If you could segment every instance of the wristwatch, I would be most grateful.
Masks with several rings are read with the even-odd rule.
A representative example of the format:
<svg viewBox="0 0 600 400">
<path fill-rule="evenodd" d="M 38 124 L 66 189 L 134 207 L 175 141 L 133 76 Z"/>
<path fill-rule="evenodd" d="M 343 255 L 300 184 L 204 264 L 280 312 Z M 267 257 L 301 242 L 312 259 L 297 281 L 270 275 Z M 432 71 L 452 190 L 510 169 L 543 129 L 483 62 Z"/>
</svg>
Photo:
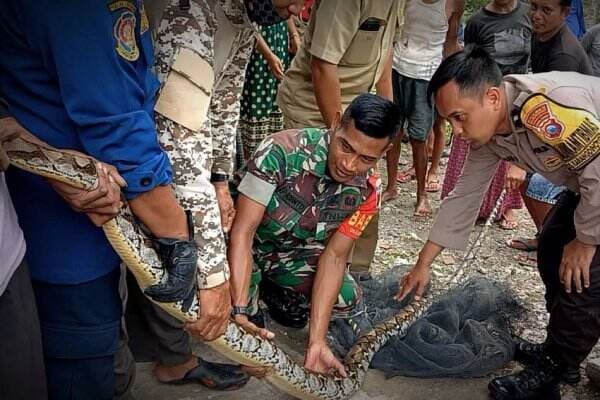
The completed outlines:
<svg viewBox="0 0 600 400">
<path fill-rule="evenodd" d="M 221 173 L 212 172 L 210 178 L 210 182 L 212 183 L 225 182 L 229 181 L 229 175 Z"/>
<path fill-rule="evenodd" d="M 231 316 L 239 315 L 243 315 L 250 316 L 251 308 L 252 307 L 246 306 L 238 306 L 234 305 L 232 308 Z"/>
</svg>

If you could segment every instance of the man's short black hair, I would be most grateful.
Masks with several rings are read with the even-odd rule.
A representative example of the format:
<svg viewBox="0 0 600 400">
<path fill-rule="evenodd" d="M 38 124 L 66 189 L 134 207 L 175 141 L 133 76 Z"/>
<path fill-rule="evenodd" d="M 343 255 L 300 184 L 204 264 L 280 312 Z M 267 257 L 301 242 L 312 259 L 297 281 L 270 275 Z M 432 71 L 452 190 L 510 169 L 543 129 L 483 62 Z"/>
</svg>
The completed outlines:
<svg viewBox="0 0 600 400">
<path fill-rule="evenodd" d="M 559 4 L 564 7 L 571 7 L 572 3 L 572 0 L 560 0 Z"/>
<path fill-rule="evenodd" d="M 368 93 L 364 93 L 355 98 L 346 109 L 341 119 L 341 125 L 345 127 L 353 120 L 356 128 L 357 129 L 370 137 L 379 139 L 387 137 L 390 141 L 394 139 L 400 128 L 400 113 L 398 107 L 392 102 L 380 96 Z"/>
<path fill-rule="evenodd" d="M 440 88 L 452 80 L 457 84 L 461 93 L 467 95 L 474 96 L 483 94 L 483 90 L 490 86 L 499 86 L 502 81 L 502 74 L 497 64 L 483 48 L 475 45 L 468 45 L 463 50 L 452 55 L 445 59 L 440 65 L 432 77 L 428 85 L 427 92 L 428 99 L 432 99 Z"/>
</svg>

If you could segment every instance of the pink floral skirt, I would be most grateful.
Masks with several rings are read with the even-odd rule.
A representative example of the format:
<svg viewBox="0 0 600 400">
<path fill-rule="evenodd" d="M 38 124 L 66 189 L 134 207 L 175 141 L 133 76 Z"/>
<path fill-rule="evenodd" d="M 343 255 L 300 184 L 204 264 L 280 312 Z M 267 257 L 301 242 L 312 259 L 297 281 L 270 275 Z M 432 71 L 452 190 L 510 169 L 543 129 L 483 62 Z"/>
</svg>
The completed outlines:
<svg viewBox="0 0 600 400">
<path fill-rule="evenodd" d="M 441 198 L 444 199 L 454 188 L 462 172 L 463 166 L 469 151 L 469 144 L 464 140 L 454 136 L 452 140 L 452 144 L 442 190 Z M 479 212 L 479 218 L 487 219 L 491 213 L 497 200 L 501 193 L 504 186 L 505 178 L 510 164 L 503 160 L 499 165 L 487 192 Z M 498 217 L 501 217 L 508 209 L 519 209 L 523 207 L 523 202 L 520 194 L 518 190 L 513 190 L 507 194 L 504 200 Z"/>
</svg>

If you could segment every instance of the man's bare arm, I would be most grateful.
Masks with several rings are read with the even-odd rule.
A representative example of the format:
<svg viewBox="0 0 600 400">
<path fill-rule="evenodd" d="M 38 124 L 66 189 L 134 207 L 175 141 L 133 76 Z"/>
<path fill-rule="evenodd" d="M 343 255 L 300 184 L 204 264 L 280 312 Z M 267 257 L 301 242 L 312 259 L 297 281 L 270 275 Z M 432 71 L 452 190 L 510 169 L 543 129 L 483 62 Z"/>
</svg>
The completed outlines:
<svg viewBox="0 0 600 400">
<path fill-rule="evenodd" d="M 334 355 L 328 345 L 326 339 L 327 330 L 331 317 L 332 310 L 343 282 L 346 271 L 346 265 L 354 240 L 337 231 L 329 241 L 323 253 L 320 257 L 316 274 L 313 285 L 312 293 L 309 341 L 308 347 L 305 357 L 305 368 L 320 373 L 328 373 L 333 369 L 342 377 L 347 376 L 344 366 Z"/>
<path fill-rule="evenodd" d="M 350 252 L 354 243 L 353 239 L 337 231 L 331 238 L 319 259 L 318 265 L 312 289 L 311 314 L 311 318 L 309 342 L 324 341 L 327 333 L 328 326 L 331 316 L 332 310 L 338 296 L 343 281 Z"/>
<path fill-rule="evenodd" d="M 172 188 L 166 185 L 164 186 L 157 186 L 153 189 L 140 195 L 134 199 L 129 200 L 129 204 L 133 213 L 141 220 L 152 233 L 155 237 L 162 237 L 187 240 L 189 236 L 185 213 L 183 209 L 178 203 Z"/>
<path fill-rule="evenodd" d="M 464 0 L 453 0 L 452 5 L 453 5 L 451 14 L 448 21 L 448 29 L 444 45 L 443 52 L 443 57 L 445 58 L 455 53 L 456 52 L 460 51 L 461 47 L 458 41 L 458 33 L 460 25 L 460 21 L 464 12 Z"/>
<path fill-rule="evenodd" d="M 337 65 L 325 61 L 314 56 L 311 57 L 311 66 L 312 78 L 315 96 L 317 103 L 324 121 L 327 128 L 331 128 L 337 114 L 341 115 L 342 109 L 341 96 L 341 92 L 339 80 L 337 73 Z"/>
<path fill-rule="evenodd" d="M 391 101 L 394 101 L 393 94 L 392 78 L 393 56 L 393 47 L 389 53 L 388 58 L 387 56 L 385 67 L 379 80 L 376 85 L 376 91 L 378 95 L 383 97 Z"/>
<path fill-rule="evenodd" d="M 243 306 L 247 305 L 251 275 L 253 265 L 252 248 L 254 235 L 263 217 L 265 210 L 265 206 L 240 193 L 236 203 L 237 215 L 234 221 L 230 235 L 230 242 L 228 248 L 228 257 L 230 268 L 230 281 L 232 297 L 232 301 L 234 305 Z"/>
<path fill-rule="evenodd" d="M 240 194 L 236 202 L 237 214 L 232 227 L 228 249 L 228 259 L 230 267 L 230 280 L 231 300 L 233 305 L 245 307 L 248 306 L 249 294 L 252 273 L 253 263 L 252 249 L 253 241 L 256 231 L 262 220 L 266 207 L 244 195 Z M 247 331 L 251 333 L 260 335 L 264 338 L 270 339 L 275 335 L 266 329 L 257 327 L 256 325 L 249 321 L 246 315 L 235 315 L 235 321 Z"/>
</svg>

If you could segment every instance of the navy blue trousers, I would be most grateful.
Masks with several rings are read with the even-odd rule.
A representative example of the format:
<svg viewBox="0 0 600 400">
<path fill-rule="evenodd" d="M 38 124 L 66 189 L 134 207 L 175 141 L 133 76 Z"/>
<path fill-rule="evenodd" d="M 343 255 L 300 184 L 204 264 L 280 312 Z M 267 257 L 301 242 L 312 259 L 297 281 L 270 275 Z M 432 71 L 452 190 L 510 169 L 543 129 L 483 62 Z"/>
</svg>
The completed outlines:
<svg viewBox="0 0 600 400">
<path fill-rule="evenodd" d="M 114 356 L 118 346 L 120 324 L 122 312 L 122 306 L 118 290 L 120 272 L 118 266 L 114 271 L 89 282 L 73 285 L 63 285 L 34 281 L 33 286 L 36 297 L 40 320 L 49 398 L 51 400 L 108 400 L 114 397 Z"/>
</svg>

